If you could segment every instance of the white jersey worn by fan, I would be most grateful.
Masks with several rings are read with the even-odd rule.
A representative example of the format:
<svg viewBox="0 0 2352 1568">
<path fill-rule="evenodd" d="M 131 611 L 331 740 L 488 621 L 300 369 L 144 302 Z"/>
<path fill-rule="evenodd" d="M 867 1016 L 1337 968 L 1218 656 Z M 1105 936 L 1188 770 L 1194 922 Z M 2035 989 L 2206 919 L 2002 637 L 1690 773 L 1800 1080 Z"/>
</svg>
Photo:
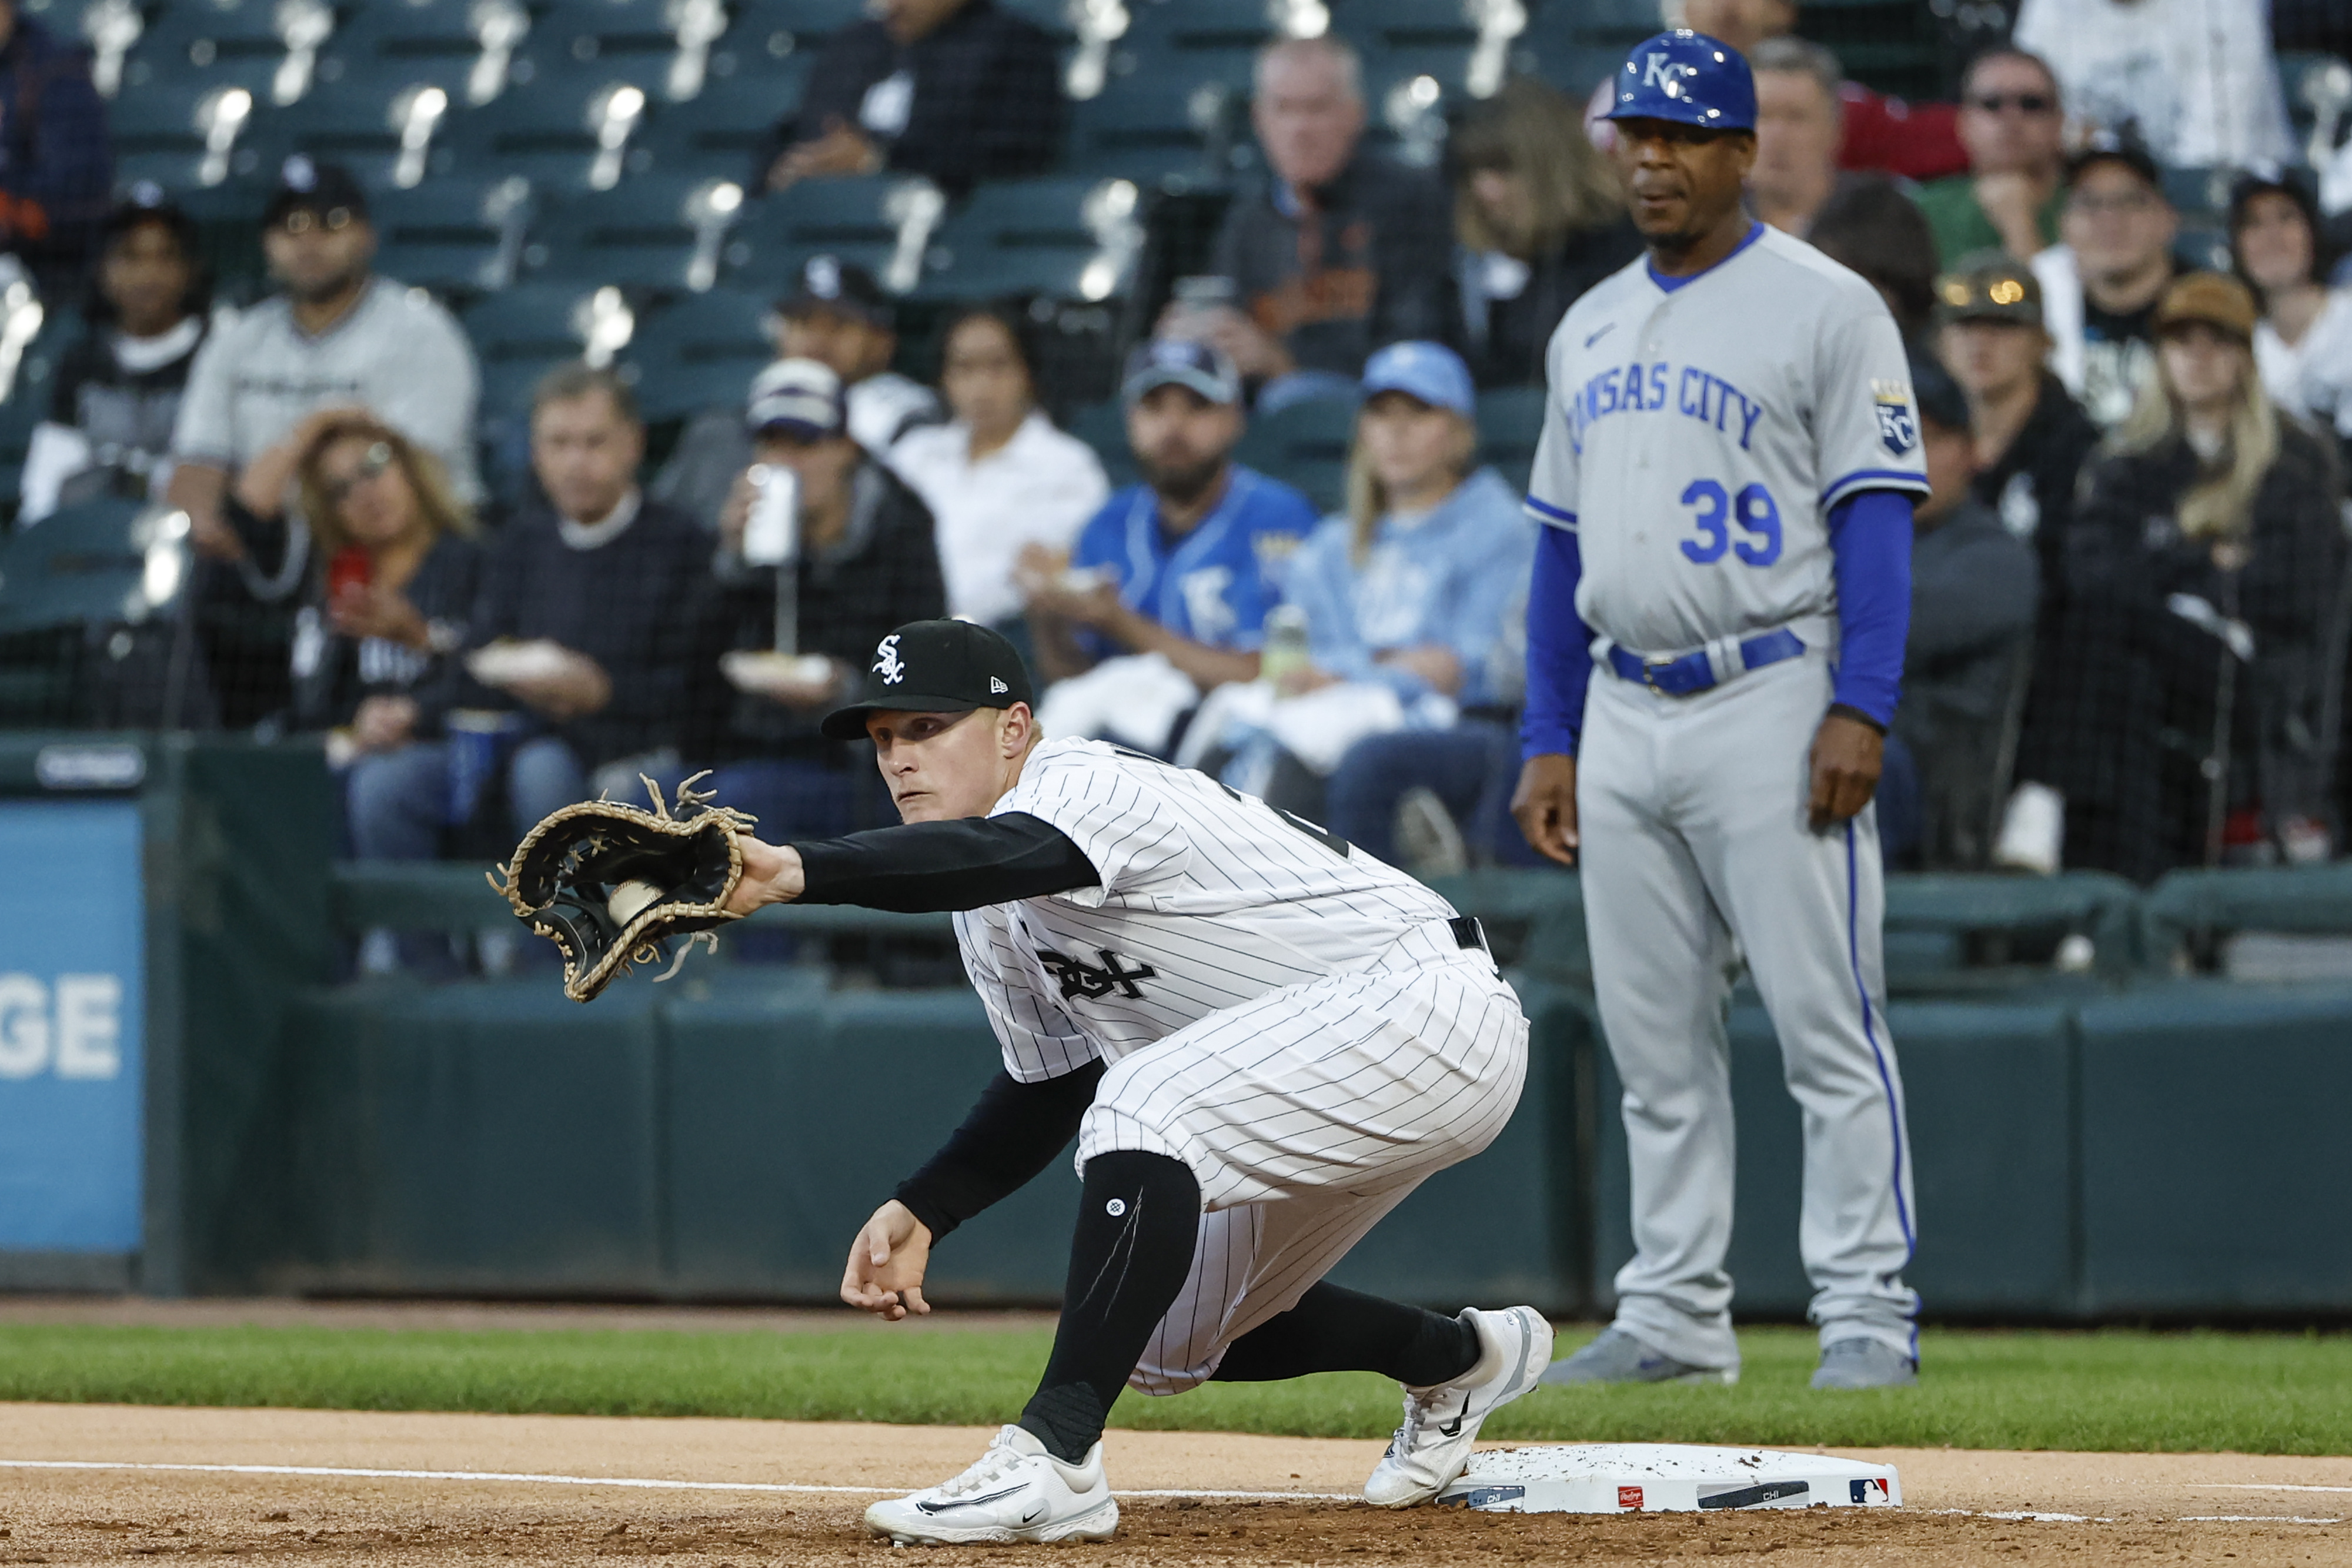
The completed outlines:
<svg viewBox="0 0 2352 1568">
<path fill-rule="evenodd" d="M 1539 522 L 1575 534 L 1581 568 L 1576 607 L 1597 638 L 1576 763 L 1580 850 L 1599 1013 L 1623 1088 L 1636 1254 L 1616 1276 L 1616 1327 L 1686 1365 L 1729 1372 L 1739 1363 L 1729 1314 L 1734 1141 L 1725 1009 L 1734 962 L 1743 956 L 1780 1040 L 1788 1086 L 1803 1108 L 1806 1141 L 1801 1241 L 1823 1343 L 1874 1338 L 1914 1358 L 1916 1298 L 1902 1281 L 1916 1238 L 1900 1079 L 1885 1025 L 1880 933 L 1884 894 L 1873 807 L 1825 833 L 1809 829 L 1810 747 L 1832 701 L 1839 610 L 1831 517 L 1840 502 L 1868 490 L 1927 493 L 1906 356 L 1895 325 L 1872 285 L 1804 243 L 1759 225 L 1725 260 L 1694 277 L 1662 279 L 1641 259 L 1591 289 L 1570 308 L 1548 348 L 1549 397 L 1527 504 Z M 1707 674 L 1699 689 L 1670 695 L 1643 662 L 1694 661 Z"/>
<path fill-rule="evenodd" d="M 1158 1153 L 1183 1161 L 1198 1177 L 1205 1212 L 1191 1277 L 1129 1380 L 1145 1394 L 1177 1393 L 1208 1378 L 1233 1341 L 1289 1307 L 1425 1176 L 1485 1149 L 1512 1114 L 1525 1076 L 1528 1022 L 1474 927 L 1429 888 L 1316 827 L 1195 773 L 1095 740 L 1042 742 L 992 814 L 1029 813 L 1066 834 L 1097 870 L 1099 885 L 959 914 L 954 919 L 964 962 L 1017 1080 L 1042 1082 L 1099 1058 L 1108 1067 L 1079 1132 L 1078 1163 L 1112 1149 Z"/>
</svg>

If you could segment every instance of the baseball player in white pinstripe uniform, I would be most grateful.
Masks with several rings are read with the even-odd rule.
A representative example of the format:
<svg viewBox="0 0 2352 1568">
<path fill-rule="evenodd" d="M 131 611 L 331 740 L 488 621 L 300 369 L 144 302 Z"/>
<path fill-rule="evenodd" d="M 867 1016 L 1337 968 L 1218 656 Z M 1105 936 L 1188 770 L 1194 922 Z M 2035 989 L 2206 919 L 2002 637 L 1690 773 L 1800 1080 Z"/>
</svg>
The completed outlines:
<svg viewBox="0 0 2352 1568">
<path fill-rule="evenodd" d="M 1365 1489 L 1368 1500 L 1392 1508 L 1427 1501 L 1461 1472 L 1484 1416 L 1533 1385 L 1549 1361 L 1551 1329 L 1531 1307 L 1444 1316 L 1325 1284 L 1321 1276 L 1422 1179 L 1485 1148 L 1509 1118 L 1525 1076 L 1528 1023 L 1476 928 L 1426 887 L 1314 826 L 1195 773 L 1097 741 L 1039 741 L 1022 662 L 1001 636 L 969 623 L 929 621 L 900 628 L 878 646 L 861 701 L 827 717 L 828 734 L 868 737 L 906 826 L 778 849 L 747 838 L 739 910 L 788 900 L 953 912 L 965 965 L 1003 1045 L 1003 1068 L 945 1147 L 876 1212 L 852 1246 L 843 1298 L 891 1320 L 929 1310 L 920 1291 L 929 1248 L 960 1223 L 1036 1176 L 1075 1132 L 1083 1191 L 1060 1326 L 1038 1393 L 973 1467 L 945 1483 L 869 1509 L 868 1528 L 897 1542 L 939 1543 L 1108 1538 L 1118 1517 L 1104 1475 L 1099 1435 L 1119 1389 L 1172 1395 L 1208 1380 L 1264 1381 L 1333 1370 L 1377 1370 L 1405 1384 L 1404 1422 Z"/>
</svg>

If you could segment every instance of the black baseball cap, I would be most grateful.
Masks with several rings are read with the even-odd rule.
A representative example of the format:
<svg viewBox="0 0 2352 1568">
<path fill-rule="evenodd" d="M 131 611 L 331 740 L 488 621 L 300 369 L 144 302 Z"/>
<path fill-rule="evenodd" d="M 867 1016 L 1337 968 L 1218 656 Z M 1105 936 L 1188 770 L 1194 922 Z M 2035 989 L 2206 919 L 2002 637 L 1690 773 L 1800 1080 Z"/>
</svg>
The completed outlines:
<svg viewBox="0 0 2352 1568">
<path fill-rule="evenodd" d="M 864 739 L 867 715 L 878 711 L 958 713 L 1034 702 L 1032 684 L 1019 653 L 1004 637 L 984 626 L 955 620 L 926 620 L 902 625 L 877 644 L 859 700 L 825 716 L 821 733 L 834 739 Z"/>
<path fill-rule="evenodd" d="M 355 177 L 341 164 L 315 160 L 299 152 L 283 161 L 262 219 L 264 228 L 278 225 L 289 213 L 305 209 L 324 215 L 341 208 L 354 220 L 366 223 L 370 216 L 364 190 Z"/>
<path fill-rule="evenodd" d="M 2127 127 L 2120 131 L 2103 130 L 2095 132 L 2066 160 L 2063 183 L 2070 190 L 2088 169 L 2103 162 L 2116 162 L 2131 170 L 2159 195 L 2164 194 L 2163 176 L 2152 153 L 2135 128 Z"/>
<path fill-rule="evenodd" d="M 824 311 L 853 319 L 888 331 L 894 328 L 895 313 L 892 298 L 867 269 L 829 255 L 817 255 L 802 263 L 793 291 L 778 303 L 777 310 L 786 317 Z"/>
</svg>

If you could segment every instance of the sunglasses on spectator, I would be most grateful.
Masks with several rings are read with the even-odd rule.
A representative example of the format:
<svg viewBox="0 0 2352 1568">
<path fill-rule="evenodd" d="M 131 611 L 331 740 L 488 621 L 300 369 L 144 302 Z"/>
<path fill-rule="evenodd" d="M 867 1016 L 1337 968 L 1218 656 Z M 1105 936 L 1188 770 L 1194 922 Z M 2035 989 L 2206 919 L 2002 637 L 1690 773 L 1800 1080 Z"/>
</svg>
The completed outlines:
<svg viewBox="0 0 2352 1568">
<path fill-rule="evenodd" d="M 321 213 L 307 208 L 298 208 L 287 214 L 278 225 L 283 232 L 291 235 L 304 234 L 318 228 L 331 232 L 339 232 L 348 227 L 353 220 L 353 214 L 348 207 L 336 206 Z"/>
<path fill-rule="evenodd" d="M 1999 113 L 2011 107 L 2030 116 L 2053 112 L 2057 106 L 2051 97 L 2042 94 L 2026 92 L 2010 94 L 1991 93 L 1972 97 L 1969 101 L 1970 107 L 1988 113 Z"/>
<path fill-rule="evenodd" d="M 331 506 L 340 507 L 353 489 L 380 476 L 394 462 L 394 453 L 388 443 L 377 442 L 370 446 L 349 475 L 330 480 L 322 486 L 322 494 Z"/>
</svg>

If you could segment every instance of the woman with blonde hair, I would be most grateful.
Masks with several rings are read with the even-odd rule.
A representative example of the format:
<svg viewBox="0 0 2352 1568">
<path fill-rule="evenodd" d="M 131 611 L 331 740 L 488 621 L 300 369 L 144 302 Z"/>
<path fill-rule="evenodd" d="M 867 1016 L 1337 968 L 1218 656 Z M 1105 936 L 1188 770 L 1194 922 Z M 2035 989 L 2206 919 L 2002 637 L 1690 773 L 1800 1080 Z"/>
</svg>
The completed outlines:
<svg viewBox="0 0 2352 1568">
<path fill-rule="evenodd" d="M 2323 858 L 2326 854 L 2347 566 L 2338 474 L 2328 444 L 2272 404 L 2252 348 L 2259 310 L 2240 281 L 2207 271 L 2181 277 L 2164 294 L 2155 314 L 2158 374 L 2086 473 L 2066 556 L 2071 625 L 2056 639 L 2075 695 L 2066 725 L 2080 739 L 2065 774 L 2065 862 L 2148 880 L 2177 865 Z"/>
<path fill-rule="evenodd" d="M 1513 77 L 1494 98 L 1474 104 L 1450 137 L 1448 152 L 1454 172 L 1458 289 L 1464 310 L 1463 339 L 1477 385 L 1542 385 L 1545 350 L 1553 329 L 1577 297 L 1643 253 L 1641 240 L 1626 216 L 1616 176 L 1585 133 L 1580 108 L 1539 81 Z"/>
<path fill-rule="evenodd" d="M 1237 748 L 1227 781 L 1337 828 L 1339 811 L 1392 770 L 1360 765 L 1359 753 L 1385 737 L 1455 731 L 1465 716 L 1495 717 L 1510 703 L 1508 660 L 1498 653 L 1509 604 L 1525 591 L 1535 551 L 1535 532 L 1516 492 L 1491 470 L 1477 468 L 1472 378 L 1458 355 L 1433 342 L 1393 343 L 1368 361 L 1348 481 L 1348 510 L 1325 520 L 1289 559 L 1282 583 L 1286 605 L 1269 617 L 1267 711 L 1241 716 L 1239 699 L 1227 705 L 1256 734 Z M 1394 813 L 1392 791 L 1386 810 L 1366 805 L 1346 835 L 1383 858 Z M 1273 646 L 1278 616 L 1304 619 L 1306 661 L 1286 669 Z M 1469 817 L 1480 789 L 1475 778 L 1458 808 Z M 1485 757 L 1483 731 L 1471 748 Z M 1207 707 L 1194 727 L 1213 722 Z"/>
<path fill-rule="evenodd" d="M 438 722 L 430 693 L 463 641 L 481 561 L 471 514 L 457 498 L 440 460 L 365 412 L 345 409 L 315 415 L 306 440 L 299 444 L 291 478 L 312 543 L 310 591 L 297 616 L 292 652 L 295 728 L 330 731 L 330 758 L 339 768 L 363 758 L 387 754 L 426 737 Z"/>
</svg>

